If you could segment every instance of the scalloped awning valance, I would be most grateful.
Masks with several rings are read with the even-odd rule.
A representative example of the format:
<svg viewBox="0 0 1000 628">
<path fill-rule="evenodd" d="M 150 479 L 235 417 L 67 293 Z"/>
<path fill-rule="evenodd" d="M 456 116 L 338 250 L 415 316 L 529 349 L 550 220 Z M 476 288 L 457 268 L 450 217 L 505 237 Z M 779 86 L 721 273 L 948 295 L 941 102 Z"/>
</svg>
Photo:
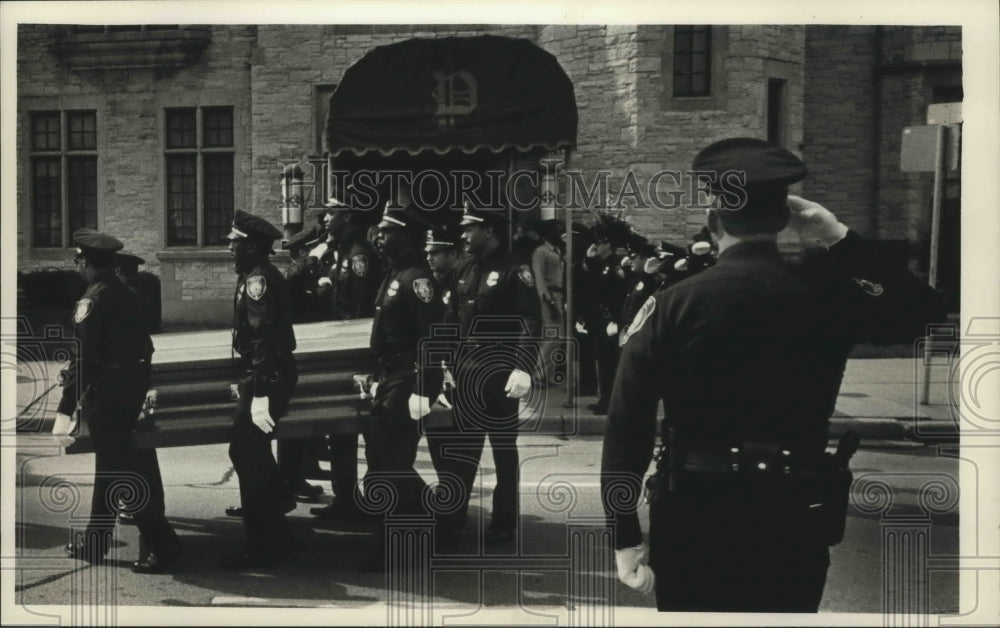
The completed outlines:
<svg viewBox="0 0 1000 628">
<path fill-rule="evenodd" d="M 500 152 L 510 148 L 525 151 L 541 147 L 551 151 L 576 147 L 577 115 L 573 85 L 554 56 L 528 40 L 486 35 L 477 37 L 455 37 L 413 39 L 373 49 L 348 69 L 330 101 L 325 137 L 327 152 L 334 157 L 346 152 L 361 156 L 373 152 L 386 156 L 402 151 L 412 155 L 431 151 L 441 154 L 457 150 L 469 153 L 485 150 Z"/>
</svg>

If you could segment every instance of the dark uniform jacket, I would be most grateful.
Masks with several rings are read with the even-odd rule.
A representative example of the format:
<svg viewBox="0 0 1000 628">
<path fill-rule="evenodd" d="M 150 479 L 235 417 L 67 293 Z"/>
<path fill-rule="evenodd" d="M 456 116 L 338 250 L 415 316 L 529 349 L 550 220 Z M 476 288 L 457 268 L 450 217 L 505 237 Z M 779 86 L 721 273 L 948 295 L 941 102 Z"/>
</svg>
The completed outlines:
<svg viewBox="0 0 1000 628">
<path fill-rule="evenodd" d="M 74 334 L 79 343 L 77 351 L 63 375 L 63 392 L 58 408 L 59 413 L 72 415 L 80 398 L 85 396 L 92 389 L 101 393 L 94 398 L 111 404 L 116 398 L 113 394 L 122 383 L 118 376 L 122 369 L 134 371 L 144 361 L 147 365 L 154 349 L 148 333 L 141 300 L 137 293 L 128 287 L 111 271 L 101 271 L 94 278 L 74 308 Z"/>
<path fill-rule="evenodd" d="M 382 272 L 378 257 L 370 243 L 363 239 L 359 239 L 340 245 L 337 250 L 336 263 L 330 269 L 327 275 L 332 282 L 329 298 L 329 306 L 334 319 L 354 319 L 372 316 L 375 306 L 375 298 Z"/>
<path fill-rule="evenodd" d="M 421 363 L 421 341 L 432 338 L 432 326 L 442 324 L 444 313 L 444 305 L 440 294 L 435 287 L 433 278 L 425 263 L 417 255 L 409 259 L 401 261 L 387 272 L 377 294 L 370 345 L 384 371 L 420 369 L 415 394 L 435 398 L 440 390 L 443 376 L 440 366 Z"/>
<path fill-rule="evenodd" d="M 504 345 L 520 348 L 521 355 L 528 361 L 518 360 L 522 370 L 533 374 L 537 353 L 537 341 L 540 331 L 540 304 L 531 267 L 506 250 L 498 247 L 481 261 L 470 257 L 460 261 L 456 271 L 454 288 L 448 298 L 447 321 L 458 323 L 461 339 L 472 342 L 487 338 L 492 341 L 503 340 L 495 349 L 502 352 Z M 491 362 L 495 365 L 494 357 L 484 356 L 484 366 Z M 473 366 L 467 362 L 464 367 Z"/>
<path fill-rule="evenodd" d="M 848 354 L 853 344 L 860 341 L 883 342 L 909 341 L 926 333 L 925 324 L 944 318 L 944 305 L 941 296 L 907 272 L 889 267 L 874 256 L 869 245 L 852 232 L 824 255 L 822 264 L 805 267 L 784 263 L 774 242 L 744 242 L 724 250 L 715 266 L 651 296 L 627 331 L 608 414 L 602 469 L 606 513 L 628 511 L 635 503 L 611 505 L 609 487 L 619 481 L 630 488 L 628 501 L 637 501 L 641 477 L 650 464 L 656 437 L 656 408 L 661 399 L 679 451 L 723 451 L 746 442 L 771 443 L 789 449 L 797 460 L 816 460 L 826 448 L 829 416 L 833 413 Z M 636 546 L 642 540 L 638 518 L 635 513 L 617 515 L 616 548 Z"/>
<path fill-rule="evenodd" d="M 291 394 L 290 387 L 294 385 L 294 359 L 291 354 L 297 346 L 292 323 L 290 299 L 285 278 L 268 260 L 249 271 L 239 276 L 234 299 L 233 348 L 244 360 L 247 371 L 245 378 L 251 378 L 253 397 L 272 396 L 271 415 L 277 417 L 283 415 L 283 404 Z"/>
<path fill-rule="evenodd" d="M 585 323 L 589 334 L 604 338 L 608 324 L 613 322 L 621 328 L 621 309 L 626 290 L 625 280 L 619 275 L 621 257 L 613 254 L 604 259 L 590 258 L 586 260 L 587 270 L 585 274 L 588 285 L 589 302 L 586 303 Z"/>
</svg>

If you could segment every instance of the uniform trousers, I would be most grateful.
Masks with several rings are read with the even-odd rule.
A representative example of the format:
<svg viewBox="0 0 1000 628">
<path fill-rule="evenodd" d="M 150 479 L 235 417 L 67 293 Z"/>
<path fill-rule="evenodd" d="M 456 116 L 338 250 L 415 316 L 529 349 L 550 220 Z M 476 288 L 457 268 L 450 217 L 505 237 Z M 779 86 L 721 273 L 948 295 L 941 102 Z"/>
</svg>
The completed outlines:
<svg viewBox="0 0 1000 628">
<path fill-rule="evenodd" d="M 606 330 L 607 323 L 602 324 L 595 324 L 593 329 L 588 324 L 588 331 L 592 338 L 594 356 L 596 360 L 599 398 L 598 403 L 605 405 L 609 403 L 619 358 L 618 335 L 608 336 Z"/>
<path fill-rule="evenodd" d="M 162 549 L 177 542 L 177 535 L 165 517 L 165 502 L 163 485 L 155 450 L 140 450 L 135 447 L 134 435 L 138 414 L 142 407 L 149 382 L 148 363 L 145 367 L 105 368 L 99 373 L 97 382 L 88 390 L 81 403 L 81 415 L 88 427 L 95 450 L 95 478 L 86 543 L 102 553 L 109 547 L 115 524 L 119 501 L 133 515 L 143 546 L 151 550 Z"/>
<path fill-rule="evenodd" d="M 486 439 L 489 439 L 496 470 L 496 486 L 493 494 L 491 526 L 507 530 L 516 529 L 519 516 L 519 459 L 517 447 L 518 423 L 518 400 L 507 397 L 504 388 L 510 374 L 509 370 L 484 367 L 463 370 L 460 366 L 456 374 L 457 384 L 454 403 L 455 427 L 447 433 L 439 433 L 435 436 L 442 468 L 448 475 L 458 478 L 461 503 L 455 511 L 437 518 L 443 528 L 462 528 L 466 520 L 473 487 Z"/>
<path fill-rule="evenodd" d="M 655 574 L 657 608 L 662 611 L 789 612 L 816 612 L 821 601 L 829 562 L 829 553 L 826 540 L 809 515 L 808 504 L 777 493 L 760 494 L 739 485 L 721 486 L 716 478 L 690 484 L 683 492 L 668 493 L 650 506 L 650 565 Z"/>
<path fill-rule="evenodd" d="M 244 526 L 247 538 L 245 552 L 262 554 L 282 554 L 290 549 L 291 535 L 285 512 L 292 499 L 278 469 L 271 447 L 273 433 L 267 435 L 253 423 L 250 410 L 253 397 L 253 377 L 248 375 L 239 382 L 239 393 L 230 440 L 229 455 L 239 480 Z M 289 356 L 278 367 L 278 381 L 273 383 L 269 396 L 269 409 L 272 419 L 277 422 L 284 414 L 298 378 L 294 360 Z"/>
</svg>

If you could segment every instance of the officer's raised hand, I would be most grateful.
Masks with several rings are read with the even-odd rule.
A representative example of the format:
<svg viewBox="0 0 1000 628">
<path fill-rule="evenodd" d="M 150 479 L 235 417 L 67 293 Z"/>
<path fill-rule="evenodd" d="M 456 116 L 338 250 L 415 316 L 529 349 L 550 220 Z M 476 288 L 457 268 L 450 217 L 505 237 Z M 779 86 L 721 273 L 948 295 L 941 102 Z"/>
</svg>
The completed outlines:
<svg viewBox="0 0 1000 628">
<path fill-rule="evenodd" d="M 408 401 L 408 408 L 411 419 L 416 421 L 430 413 L 430 409 L 431 401 L 429 397 L 416 394 L 411 394 Z"/>
<path fill-rule="evenodd" d="M 529 374 L 516 368 L 510 375 L 505 386 L 505 390 L 507 398 L 515 398 L 519 399 L 527 395 L 531 388 L 531 378 Z"/>
<path fill-rule="evenodd" d="M 812 243 L 828 248 L 841 240 L 847 235 L 848 229 L 832 212 L 819 204 L 794 195 L 788 195 L 787 204 L 790 211 L 789 226 L 797 231 L 805 242 Z"/>
<path fill-rule="evenodd" d="M 254 397 L 251 403 L 251 417 L 253 422 L 263 433 L 268 434 L 272 432 L 275 424 L 270 414 L 269 407 L 269 398 L 265 396 L 260 397 Z"/>
<path fill-rule="evenodd" d="M 647 549 L 644 543 L 639 546 L 615 550 L 615 557 L 618 576 L 621 582 L 645 595 L 649 595 L 653 592 L 655 584 L 655 576 L 652 570 L 646 562 Z"/>
</svg>

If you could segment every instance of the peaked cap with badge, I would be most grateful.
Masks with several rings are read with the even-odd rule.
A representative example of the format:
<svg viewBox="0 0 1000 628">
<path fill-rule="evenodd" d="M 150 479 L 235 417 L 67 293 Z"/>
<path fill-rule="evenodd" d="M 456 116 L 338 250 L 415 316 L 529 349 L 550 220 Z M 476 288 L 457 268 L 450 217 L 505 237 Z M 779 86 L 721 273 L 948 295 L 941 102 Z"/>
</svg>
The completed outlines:
<svg viewBox="0 0 1000 628">
<path fill-rule="evenodd" d="M 249 213 L 242 210 L 236 210 L 230 233 L 226 236 L 228 240 L 249 239 L 265 245 L 273 253 L 272 246 L 274 241 L 282 237 L 282 232 L 264 218 Z"/>
<path fill-rule="evenodd" d="M 107 262 L 113 261 L 115 253 L 124 247 L 123 243 L 115 237 L 101 233 L 89 228 L 80 228 L 73 233 L 73 242 L 77 248 L 77 253 L 86 259 L 93 260 L 97 259 Z"/>
</svg>

